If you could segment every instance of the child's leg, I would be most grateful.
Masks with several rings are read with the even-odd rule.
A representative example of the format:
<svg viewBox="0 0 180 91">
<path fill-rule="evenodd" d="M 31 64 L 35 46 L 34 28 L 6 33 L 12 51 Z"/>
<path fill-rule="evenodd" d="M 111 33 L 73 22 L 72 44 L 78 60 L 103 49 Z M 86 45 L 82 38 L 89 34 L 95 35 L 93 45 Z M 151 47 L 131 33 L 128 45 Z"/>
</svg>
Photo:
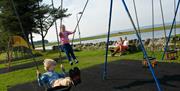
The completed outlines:
<svg viewBox="0 0 180 91">
<path fill-rule="evenodd" d="M 70 63 L 71 60 L 71 57 L 69 52 L 70 50 L 69 51 L 69 46 L 66 44 L 63 45 L 64 52 L 65 52 L 67 57 Z"/>
<path fill-rule="evenodd" d="M 69 44 L 69 51 L 71 55 L 74 60 L 76 59 L 76 57 L 73 50 L 71 46 Z"/>
<path fill-rule="evenodd" d="M 66 78 L 62 78 L 55 80 L 52 86 L 52 87 L 63 86 L 71 86 L 73 83 L 70 77 L 64 77 Z"/>
</svg>

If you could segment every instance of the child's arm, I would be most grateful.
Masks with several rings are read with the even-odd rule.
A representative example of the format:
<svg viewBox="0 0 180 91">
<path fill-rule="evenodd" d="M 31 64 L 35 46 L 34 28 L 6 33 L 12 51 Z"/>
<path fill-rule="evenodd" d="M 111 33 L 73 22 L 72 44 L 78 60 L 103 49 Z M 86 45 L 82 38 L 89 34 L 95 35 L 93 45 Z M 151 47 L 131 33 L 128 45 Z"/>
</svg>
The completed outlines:
<svg viewBox="0 0 180 91">
<path fill-rule="evenodd" d="M 61 63 L 60 67 L 62 71 L 61 75 L 60 73 L 59 76 L 60 77 L 66 77 L 67 75 L 67 74 L 63 65 Z"/>
<path fill-rule="evenodd" d="M 45 75 L 44 74 L 42 75 L 38 69 L 37 72 L 37 78 L 39 86 L 43 86 L 43 85 L 48 83 L 48 77 Z"/>
<path fill-rule="evenodd" d="M 37 77 L 39 77 L 41 74 L 39 70 L 36 70 Z"/>
<path fill-rule="evenodd" d="M 36 70 L 37 78 L 39 86 L 42 86 L 43 85 L 41 79 L 41 74 L 39 70 Z"/>
<path fill-rule="evenodd" d="M 60 67 L 63 73 L 65 73 L 66 72 L 64 67 L 61 63 Z"/>
<path fill-rule="evenodd" d="M 68 33 L 68 35 L 76 33 L 74 32 L 76 31 L 70 32 L 72 31 L 67 31 Z"/>
</svg>

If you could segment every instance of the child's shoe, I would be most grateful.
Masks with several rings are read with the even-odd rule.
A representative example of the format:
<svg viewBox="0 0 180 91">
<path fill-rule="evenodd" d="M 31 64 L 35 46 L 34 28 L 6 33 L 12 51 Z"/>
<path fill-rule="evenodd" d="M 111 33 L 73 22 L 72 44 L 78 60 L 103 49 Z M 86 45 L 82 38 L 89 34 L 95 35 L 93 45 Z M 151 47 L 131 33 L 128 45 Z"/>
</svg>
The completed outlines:
<svg viewBox="0 0 180 91">
<path fill-rule="evenodd" d="M 69 63 L 72 67 L 73 63 L 72 60 L 71 62 L 70 60 Z"/>
<path fill-rule="evenodd" d="M 78 63 L 80 62 L 76 59 L 74 60 L 76 65 Z"/>
</svg>

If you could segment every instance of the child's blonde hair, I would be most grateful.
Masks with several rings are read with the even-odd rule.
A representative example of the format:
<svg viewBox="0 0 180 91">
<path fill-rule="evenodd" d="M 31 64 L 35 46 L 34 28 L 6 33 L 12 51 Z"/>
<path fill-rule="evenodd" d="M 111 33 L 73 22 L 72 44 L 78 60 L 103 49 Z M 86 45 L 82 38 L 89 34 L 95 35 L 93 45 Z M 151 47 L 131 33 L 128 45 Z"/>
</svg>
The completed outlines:
<svg viewBox="0 0 180 91">
<path fill-rule="evenodd" d="M 55 61 L 52 59 L 45 59 L 43 63 L 44 63 L 44 68 L 47 72 L 48 71 L 50 66 L 52 65 L 56 65 L 56 61 Z"/>
</svg>

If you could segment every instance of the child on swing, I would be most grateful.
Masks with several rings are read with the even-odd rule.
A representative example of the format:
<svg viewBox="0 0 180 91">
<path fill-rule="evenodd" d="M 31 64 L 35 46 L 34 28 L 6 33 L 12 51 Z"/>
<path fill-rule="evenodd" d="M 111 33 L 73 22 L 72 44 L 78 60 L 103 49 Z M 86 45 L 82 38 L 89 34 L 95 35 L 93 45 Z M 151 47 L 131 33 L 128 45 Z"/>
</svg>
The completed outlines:
<svg viewBox="0 0 180 91">
<path fill-rule="evenodd" d="M 44 69 L 48 72 L 46 72 L 42 74 L 41 74 L 38 69 L 37 72 L 38 82 L 40 86 L 48 85 L 49 88 L 52 88 L 62 86 L 70 86 L 79 84 L 81 82 L 80 77 L 80 71 L 76 66 L 72 71 L 72 68 L 69 72 L 69 77 L 68 75 L 65 71 L 64 67 L 63 66 L 63 65 L 60 66 L 63 72 L 62 73 L 58 73 L 54 71 L 56 66 L 56 61 L 55 61 L 51 59 L 45 59 L 44 62 Z"/>
<path fill-rule="evenodd" d="M 65 25 L 61 25 L 60 30 L 60 35 L 59 33 L 61 43 L 62 43 L 63 50 L 64 50 L 69 61 L 70 65 L 74 65 L 73 64 L 72 58 L 76 64 L 77 62 L 78 64 L 78 60 L 77 60 L 72 48 L 69 42 L 69 40 L 68 36 L 71 34 L 75 33 L 75 31 L 73 32 L 67 31 L 65 27 Z"/>
</svg>

